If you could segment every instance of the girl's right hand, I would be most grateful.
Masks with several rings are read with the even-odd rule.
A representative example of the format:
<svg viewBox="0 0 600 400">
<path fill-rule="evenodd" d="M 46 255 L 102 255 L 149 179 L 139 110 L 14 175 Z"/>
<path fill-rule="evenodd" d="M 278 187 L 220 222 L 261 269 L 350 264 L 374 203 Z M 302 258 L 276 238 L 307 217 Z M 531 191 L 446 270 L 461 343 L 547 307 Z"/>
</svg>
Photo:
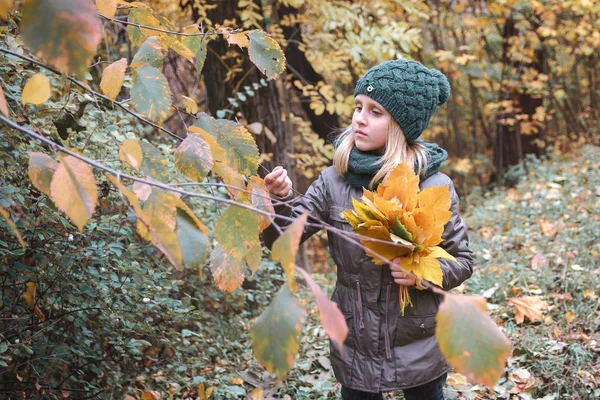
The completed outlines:
<svg viewBox="0 0 600 400">
<path fill-rule="evenodd" d="M 287 174 L 287 171 L 280 166 L 276 166 L 272 172 L 265 176 L 264 180 L 267 190 L 272 194 L 276 195 L 280 197 L 286 197 L 290 192 L 292 188 L 292 183 L 290 179 Z"/>
</svg>

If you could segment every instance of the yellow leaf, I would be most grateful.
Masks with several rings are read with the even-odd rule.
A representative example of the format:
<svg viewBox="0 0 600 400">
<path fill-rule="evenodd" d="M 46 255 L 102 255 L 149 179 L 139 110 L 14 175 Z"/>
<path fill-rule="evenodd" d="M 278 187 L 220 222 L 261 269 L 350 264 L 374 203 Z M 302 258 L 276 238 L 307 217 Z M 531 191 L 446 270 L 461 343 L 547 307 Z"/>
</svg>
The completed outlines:
<svg viewBox="0 0 600 400">
<path fill-rule="evenodd" d="M 230 381 L 235 385 L 243 385 L 244 381 L 241 377 L 238 377 L 230 376 Z"/>
<path fill-rule="evenodd" d="M 22 96 L 22 105 L 29 104 L 39 105 L 45 102 L 49 99 L 51 93 L 50 82 L 48 77 L 41 73 L 37 73 L 30 78 L 25 85 L 23 89 Z"/>
<path fill-rule="evenodd" d="M 264 391 L 263 389 L 259 387 L 255 387 L 251 394 L 251 400 L 264 400 Z"/>
<path fill-rule="evenodd" d="M 138 141 L 129 139 L 125 141 L 120 145 L 119 152 L 119 157 L 124 163 L 128 164 L 135 169 L 139 170 L 142 164 L 143 158 L 143 153 L 140 145 Z"/>
<path fill-rule="evenodd" d="M 36 303 L 36 286 L 34 282 L 27 282 L 27 290 L 23 297 L 28 307 L 33 310 L 36 315 L 42 322 L 45 321 L 45 317 L 41 310 Z"/>
<path fill-rule="evenodd" d="M 286 274 L 289 287 L 292 292 L 296 292 L 298 288 L 297 284 L 293 277 L 295 270 L 295 261 L 296 255 L 308 216 L 307 211 L 300 216 L 285 230 L 281 236 L 276 239 L 272 247 L 272 260 L 280 262 Z"/>
<path fill-rule="evenodd" d="M 172 36 L 168 35 L 159 35 L 159 42 L 165 50 L 169 49 L 173 50 L 185 58 L 189 61 L 192 61 L 195 55 L 192 51 L 176 38 Z"/>
<path fill-rule="evenodd" d="M 123 58 L 111 64 L 105 68 L 102 74 L 102 78 L 100 83 L 100 87 L 103 93 L 112 101 L 116 98 L 120 91 L 124 80 L 125 72 L 127 65 L 127 58 Z"/>
<path fill-rule="evenodd" d="M 264 183 L 263 179 L 257 176 L 251 176 L 249 180 L 247 190 L 252 191 L 252 205 L 260 210 L 274 214 L 275 213 L 269 193 Z M 260 214 L 259 217 L 259 231 L 262 231 L 271 224 L 271 218 L 268 216 Z"/>
<path fill-rule="evenodd" d="M 515 307 L 515 319 L 518 324 L 523 323 L 525 316 L 532 322 L 537 320 L 541 320 L 542 313 L 542 309 L 547 308 L 547 303 L 537 296 L 525 296 L 527 297 L 514 298 L 510 298 L 507 303 Z"/>
<path fill-rule="evenodd" d="M 86 163 L 72 156 L 66 156 L 61 158 L 59 165 L 54 173 L 50 187 L 51 198 L 59 210 L 63 211 L 75 224 L 81 233 L 86 223 L 91 217 L 97 203 L 97 187 L 91 167 Z"/>
<path fill-rule="evenodd" d="M 186 112 L 190 113 L 195 114 L 198 112 L 198 107 L 195 101 L 189 97 L 185 96 L 181 96 L 184 100 Z"/>
<path fill-rule="evenodd" d="M 568 323 L 573 323 L 575 319 L 575 315 L 572 311 L 568 311 L 565 315 L 565 318 Z"/>
<path fill-rule="evenodd" d="M 140 233 L 143 238 L 150 241 L 158 250 L 162 252 L 175 267 L 180 268 L 182 261 L 182 256 L 181 251 L 176 233 L 159 216 L 147 215 L 140 205 L 136 194 L 128 189 L 113 176 L 107 177 L 120 191 L 126 198 L 133 208 L 138 218 L 137 226 Z"/>
<path fill-rule="evenodd" d="M 28 175 L 34 185 L 39 191 L 48 196 L 50 196 L 50 187 L 53 176 L 59 164 L 50 157 L 43 153 L 39 152 L 29 152 L 29 164 Z"/>
<path fill-rule="evenodd" d="M 2 88 L 0 85 L 0 112 L 1 112 L 7 117 L 9 117 L 9 112 L 8 107 L 4 93 Z"/>
<path fill-rule="evenodd" d="M 0 0 L 0 18 L 6 20 L 8 15 L 8 12 L 13 8 L 14 4 L 14 0 Z"/>
<path fill-rule="evenodd" d="M 4 208 L 0 208 L 0 215 L 4 218 L 6 222 L 12 230 L 24 250 L 26 246 L 26 245 L 16 226 L 12 220 L 11 216 L 10 215 Z"/>
<path fill-rule="evenodd" d="M 101 14 L 108 18 L 113 18 L 116 12 L 117 6 L 117 1 L 115 0 L 96 0 L 96 5 L 100 14 Z"/>
<path fill-rule="evenodd" d="M 244 48 L 249 46 L 249 40 L 246 34 L 247 33 L 242 32 L 240 33 L 228 34 L 227 36 L 227 40 L 230 45 L 235 44 L 239 46 L 240 48 Z"/>
</svg>

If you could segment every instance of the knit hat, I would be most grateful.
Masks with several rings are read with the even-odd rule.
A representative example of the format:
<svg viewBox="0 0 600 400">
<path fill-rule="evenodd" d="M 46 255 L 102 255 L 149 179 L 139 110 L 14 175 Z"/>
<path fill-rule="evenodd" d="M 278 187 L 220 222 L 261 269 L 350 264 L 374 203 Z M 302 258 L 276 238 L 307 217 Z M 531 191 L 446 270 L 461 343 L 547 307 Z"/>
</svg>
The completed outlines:
<svg viewBox="0 0 600 400">
<path fill-rule="evenodd" d="M 378 102 L 387 110 L 399 125 L 409 142 L 414 142 L 422 133 L 427 126 L 438 105 L 442 105 L 448 100 L 450 93 L 450 86 L 446 77 L 439 70 L 427 68 L 418 62 L 398 59 L 382 63 L 372 68 L 362 77 L 358 81 L 355 89 L 354 96 L 363 94 Z"/>
</svg>

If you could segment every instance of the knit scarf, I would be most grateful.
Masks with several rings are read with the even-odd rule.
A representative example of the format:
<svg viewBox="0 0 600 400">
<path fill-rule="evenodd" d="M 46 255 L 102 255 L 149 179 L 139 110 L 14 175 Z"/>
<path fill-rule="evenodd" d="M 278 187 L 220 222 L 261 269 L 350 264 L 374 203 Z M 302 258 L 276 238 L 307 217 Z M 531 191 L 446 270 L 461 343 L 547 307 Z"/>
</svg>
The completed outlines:
<svg viewBox="0 0 600 400">
<path fill-rule="evenodd" d="M 382 165 L 380 161 L 381 153 L 373 152 L 364 152 L 359 150 L 354 146 L 350 154 L 348 164 L 348 170 L 344 177 L 348 184 L 359 189 L 368 188 L 371 181 Z M 420 180 L 422 182 L 439 171 L 442 163 L 447 157 L 447 152 L 433 143 L 420 142 L 427 148 L 427 170 L 421 171 Z M 381 180 L 372 186 L 375 191 Z M 414 168 L 416 174 L 418 168 L 416 162 Z"/>
</svg>

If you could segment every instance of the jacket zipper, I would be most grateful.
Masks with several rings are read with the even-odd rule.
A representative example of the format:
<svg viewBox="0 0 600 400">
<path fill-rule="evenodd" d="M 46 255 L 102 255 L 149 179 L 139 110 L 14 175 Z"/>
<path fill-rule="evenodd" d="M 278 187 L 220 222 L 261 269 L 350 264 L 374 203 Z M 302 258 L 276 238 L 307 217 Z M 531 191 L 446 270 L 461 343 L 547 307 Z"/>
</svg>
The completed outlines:
<svg viewBox="0 0 600 400">
<path fill-rule="evenodd" d="M 390 344 L 389 331 L 388 326 L 389 328 L 388 319 L 388 314 L 390 295 L 391 283 L 388 283 L 386 292 L 385 315 L 385 321 L 384 336 L 385 344 L 386 356 L 389 360 L 392 357 Z"/>
<path fill-rule="evenodd" d="M 362 302 L 361 289 L 359 280 L 356 281 L 357 286 L 358 298 L 359 320 L 359 326 L 361 330 L 364 329 L 363 311 L 362 306 Z"/>
</svg>

